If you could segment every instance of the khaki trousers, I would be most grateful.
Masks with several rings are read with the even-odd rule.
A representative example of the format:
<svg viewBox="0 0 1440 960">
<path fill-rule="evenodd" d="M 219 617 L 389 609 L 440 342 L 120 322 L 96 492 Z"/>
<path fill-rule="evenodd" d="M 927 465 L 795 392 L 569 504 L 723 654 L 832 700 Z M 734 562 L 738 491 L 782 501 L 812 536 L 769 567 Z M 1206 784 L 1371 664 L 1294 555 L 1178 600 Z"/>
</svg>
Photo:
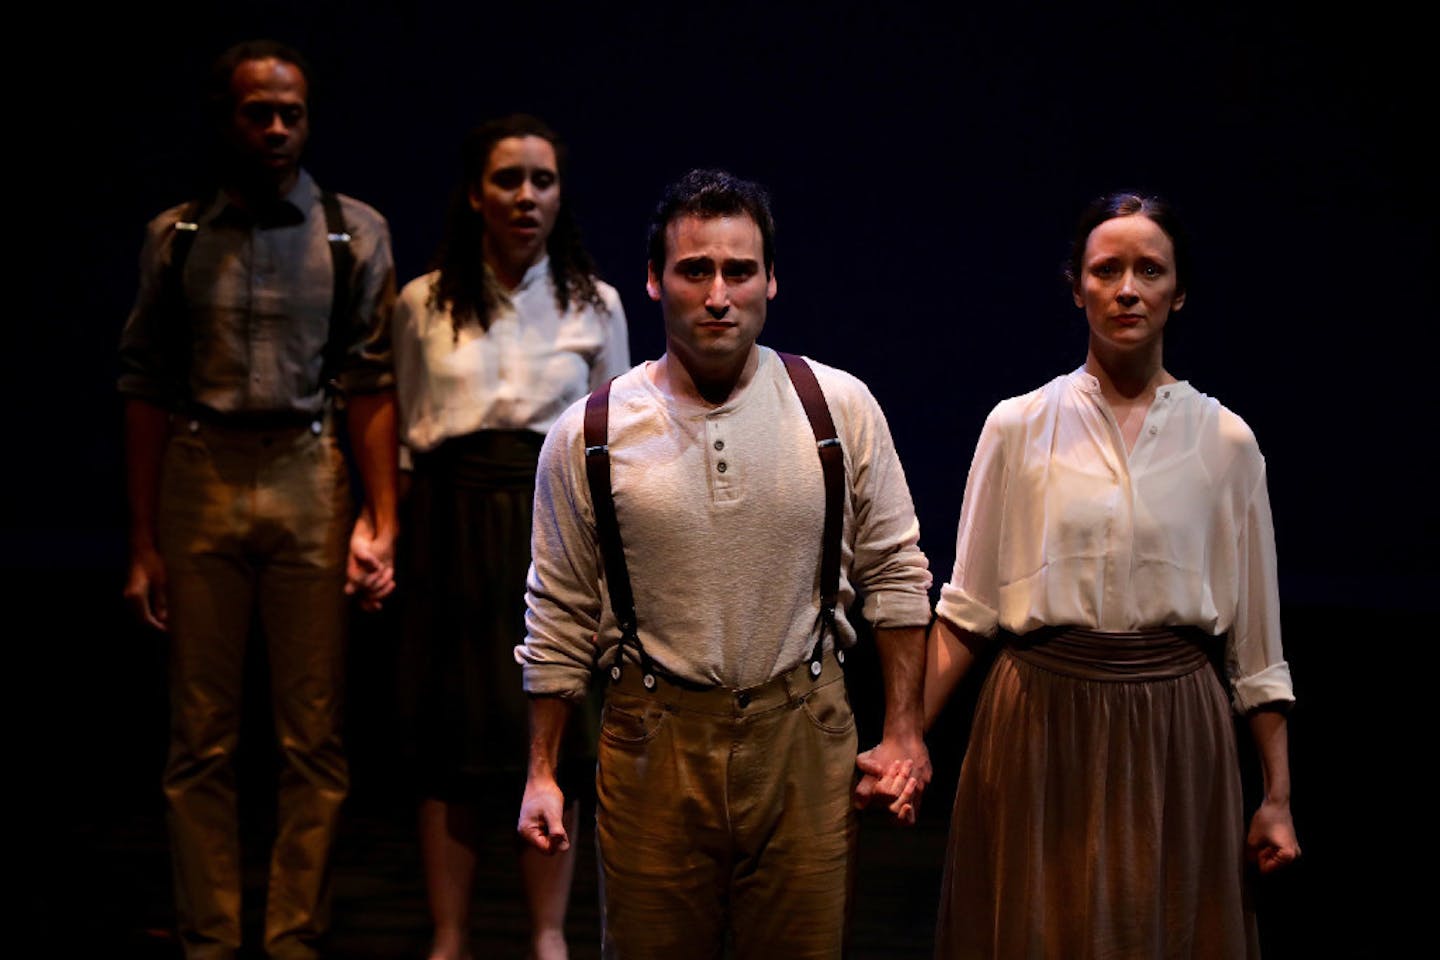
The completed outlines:
<svg viewBox="0 0 1440 960">
<path fill-rule="evenodd" d="M 856 751 L 856 732 L 839 666 L 827 657 L 821 677 L 812 681 L 804 663 L 759 688 L 690 690 L 660 682 L 654 692 L 646 691 L 633 664 L 608 692 L 602 722 L 597 775 L 597 832 L 603 887 L 604 956 L 614 958 L 719 958 L 728 934 L 734 958 L 836 958 L 844 951 L 851 893 L 856 821 L 850 798 Z"/>
<path fill-rule="evenodd" d="M 158 541 L 168 574 L 171 716 L 170 750 L 164 773 L 179 928 L 188 958 L 232 957 L 240 945 L 241 873 L 233 760 L 239 737 L 245 650 L 255 614 L 265 640 L 280 761 L 277 831 L 272 851 L 265 919 L 265 949 L 271 957 L 310 957 L 328 922 L 329 854 L 349 778 L 339 733 L 343 685 L 344 571 L 350 513 L 347 470 L 332 433 L 317 425 L 272 429 L 237 429 L 180 420 L 167 445 L 162 478 Z"/>
</svg>

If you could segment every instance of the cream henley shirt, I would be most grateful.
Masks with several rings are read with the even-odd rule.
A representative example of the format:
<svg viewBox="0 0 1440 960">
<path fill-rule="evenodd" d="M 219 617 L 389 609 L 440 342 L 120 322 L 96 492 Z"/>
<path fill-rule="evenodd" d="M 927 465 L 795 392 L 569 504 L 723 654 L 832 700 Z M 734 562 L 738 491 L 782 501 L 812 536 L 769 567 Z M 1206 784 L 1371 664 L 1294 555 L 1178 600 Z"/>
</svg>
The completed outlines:
<svg viewBox="0 0 1440 960">
<path fill-rule="evenodd" d="M 740 689 L 764 683 L 805 659 L 816 636 L 824 491 L 813 433 L 784 367 L 773 351 L 763 348 L 751 383 L 720 407 L 686 406 L 658 390 L 643 363 L 614 381 L 610 402 L 609 444 L 615 504 L 636 603 L 639 634 L 648 654 L 663 669 L 688 681 Z M 597 663 L 610 663 L 619 633 L 609 602 L 585 470 L 582 402 L 568 408 L 550 432 L 540 456 L 527 595 L 527 635 L 515 652 L 529 693 L 582 697 Z M 865 618 L 878 627 L 924 626 L 930 617 L 928 590 L 931 580 L 908 487 L 882 411 L 864 384 L 849 374 L 811 361 L 842 440 L 846 478 L 838 626 L 841 644 L 853 645 L 856 631 L 844 612 L 859 595 Z"/>
</svg>

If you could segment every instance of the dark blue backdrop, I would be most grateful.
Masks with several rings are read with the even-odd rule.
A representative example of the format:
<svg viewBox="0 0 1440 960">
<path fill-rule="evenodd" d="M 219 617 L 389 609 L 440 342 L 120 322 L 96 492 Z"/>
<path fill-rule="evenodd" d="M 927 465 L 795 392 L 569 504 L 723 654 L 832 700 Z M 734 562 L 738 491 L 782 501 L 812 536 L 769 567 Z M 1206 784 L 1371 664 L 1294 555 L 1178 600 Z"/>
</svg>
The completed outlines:
<svg viewBox="0 0 1440 960">
<path fill-rule="evenodd" d="M 20 701 L 49 718 L 31 761 L 46 772 L 77 747 L 143 792 L 158 769 L 160 743 L 145 742 L 163 708 L 157 652 L 119 619 L 124 519 L 113 346 L 130 299 L 143 223 L 161 208 L 191 197 L 205 140 L 200 87 L 209 59 L 234 40 L 268 34 L 300 46 L 316 67 L 309 167 L 323 184 L 370 201 L 390 218 L 402 282 L 425 270 L 466 127 L 502 111 L 543 115 L 571 141 L 573 172 L 565 187 L 603 272 L 625 299 L 636 360 L 661 352 L 658 311 L 644 296 L 643 224 L 662 184 L 694 165 L 721 165 L 771 186 L 779 225 L 776 298 L 764 341 L 847 368 L 869 382 L 889 415 L 938 579 L 948 575 L 965 469 L 988 408 L 1082 362 L 1085 327 L 1056 274 L 1074 216 L 1091 195 L 1126 185 L 1163 191 L 1189 215 L 1199 257 L 1186 308 L 1168 329 L 1168 367 L 1247 418 L 1266 452 L 1278 535 L 1288 646 L 1302 699 L 1295 725 L 1297 811 L 1310 867 L 1282 896 L 1343 914 L 1387 911 L 1389 893 L 1357 880 L 1391 856 L 1362 827 L 1409 760 L 1394 734 L 1410 722 L 1411 683 L 1380 682 L 1406 647 L 1387 636 L 1430 609 L 1437 578 L 1429 389 L 1436 209 L 1430 172 L 1433 77 L 1420 23 L 1376 4 L 1326 13 L 1311 5 L 1204 4 L 1189 12 L 1132 3 L 934 10 L 897 3 L 600 5 L 217 2 L 87 12 L 58 8 L 10 38 L 11 230 L 22 272 L 7 390 L 14 425 L 3 546 L 14 611 L 38 613 L 19 665 L 40 695 Z M 1333 922 L 1346 949 L 1366 953 L 1360 919 Z"/>
</svg>

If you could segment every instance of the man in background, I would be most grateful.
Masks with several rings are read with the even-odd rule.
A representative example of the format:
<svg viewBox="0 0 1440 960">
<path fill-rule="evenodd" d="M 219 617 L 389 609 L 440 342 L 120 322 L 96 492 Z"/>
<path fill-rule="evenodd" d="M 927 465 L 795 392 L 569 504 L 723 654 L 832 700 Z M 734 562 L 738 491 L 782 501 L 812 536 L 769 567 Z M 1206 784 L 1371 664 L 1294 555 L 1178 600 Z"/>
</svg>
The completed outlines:
<svg viewBox="0 0 1440 960">
<path fill-rule="evenodd" d="M 241 945 L 241 871 L 234 761 L 239 732 L 246 643 L 253 631 L 265 641 L 280 759 L 278 811 L 265 915 L 264 948 L 274 958 L 311 958 L 328 922 L 328 860 L 349 775 L 339 736 L 347 592 L 374 607 L 393 589 L 396 441 L 388 321 L 395 283 L 387 223 L 375 210 L 350 198 L 321 190 L 299 163 L 309 132 L 307 67 L 297 51 L 270 41 L 251 41 L 229 49 L 214 64 L 211 92 L 219 144 L 219 190 L 166 211 L 150 222 L 141 256 L 139 294 L 120 338 L 130 518 L 130 572 L 124 595 L 141 619 L 169 636 L 171 736 L 164 776 L 180 935 L 188 958 L 233 958 Z M 336 417 L 340 406 L 364 500 L 357 520 Z"/>
</svg>

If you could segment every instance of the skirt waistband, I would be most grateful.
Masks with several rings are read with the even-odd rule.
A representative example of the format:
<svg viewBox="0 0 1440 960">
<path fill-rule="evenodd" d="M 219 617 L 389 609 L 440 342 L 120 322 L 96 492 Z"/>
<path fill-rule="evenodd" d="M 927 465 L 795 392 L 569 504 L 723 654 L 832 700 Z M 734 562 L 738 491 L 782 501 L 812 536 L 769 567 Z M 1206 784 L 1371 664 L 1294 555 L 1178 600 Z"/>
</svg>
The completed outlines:
<svg viewBox="0 0 1440 960">
<path fill-rule="evenodd" d="M 456 486 L 474 489 L 491 489 L 533 485 L 540 450 L 544 440 L 543 435 L 530 430 L 484 430 L 449 439 L 433 450 L 416 454 L 412 458 L 416 473 L 442 472 Z"/>
<path fill-rule="evenodd" d="M 1183 677 L 1211 664 L 1219 649 L 1219 639 L 1196 627 L 1176 626 L 1121 632 L 1106 632 L 1077 627 L 1048 627 L 1023 635 L 1005 635 L 1005 650 L 1021 661 L 1052 672 L 1084 680 L 1142 682 Z"/>
</svg>

